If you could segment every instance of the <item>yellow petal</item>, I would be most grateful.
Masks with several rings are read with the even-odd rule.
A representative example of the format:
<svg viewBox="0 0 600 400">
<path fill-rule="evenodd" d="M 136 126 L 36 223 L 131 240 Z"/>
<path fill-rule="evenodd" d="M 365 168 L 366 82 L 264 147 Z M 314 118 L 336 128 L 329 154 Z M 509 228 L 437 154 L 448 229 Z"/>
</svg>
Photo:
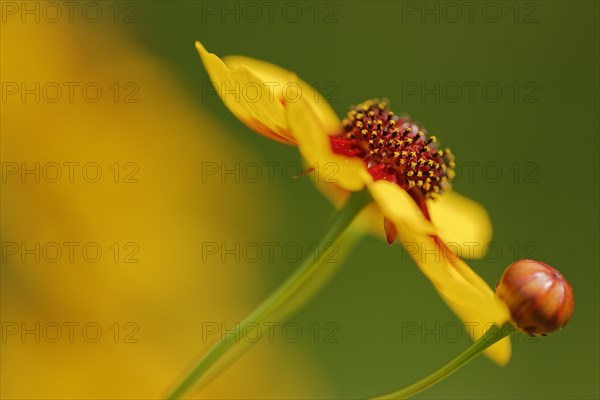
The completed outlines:
<svg viewBox="0 0 600 400">
<path fill-rule="evenodd" d="M 455 192 L 447 192 L 435 200 L 428 200 L 427 204 L 435 231 L 452 250 L 465 258 L 482 258 L 485 254 L 486 247 L 490 242 L 492 235 L 492 229 L 490 219 L 485 209 L 480 204 L 465 197 Z M 363 215 L 361 226 L 369 233 L 385 240 L 385 233 L 383 229 L 383 215 L 380 208 L 373 208 L 368 215 Z M 321 189 L 335 205 L 343 204 L 345 197 L 332 188 L 322 185 Z"/>
<path fill-rule="evenodd" d="M 340 120 L 325 98 L 315 89 L 291 72 L 283 68 L 267 62 L 243 56 L 225 56 L 222 61 L 231 69 L 235 69 L 244 66 L 250 70 L 269 86 L 273 87 L 276 98 L 282 98 L 287 100 L 286 104 L 299 100 L 300 95 L 306 99 L 323 128 L 330 134 L 338 132 L 341 128 L 341 124 Z"/>
<path fill-rule="evenodd" d="M 419 208 L 407 192 L 395 184 L 384 180 L 370 182 L 368 186 L 374 200 L 384 215 L 393 221 L 399 231 L 404 230 L 432 234 L 435 232 L 434 226 L 426 220 Z M 383 232 L 383 218 L 379 218 L 375 223 L 379 225 L 379 229 Z"/>
<path fill-rule="evenodd" d="M 224 103 L 234 115 L 252 129 L 268 137 L 291 145 L 297 142 L 291 133 L 286 121 L 285 106 L 302 98 L 309 100 L 310 107 L 314 112 L 317 119 L 328 133 L 334 133 L 342 127 L 339 119 L 324 98 L 314 89 L 291 72 L 269 63 L 242 56 L 232 56 L 226 57 L 222 60 L 214 54 L 208 52 L 200 42 L 196 42 L 196 47 L 198 51 L 215 89 Z"/>
<path fill-rule="evenodd" d="M 454 304 L 451 298 L 438 291 L 441 297 L 459 318 L 464 322 L 468 333 L 473 341 L 477 340 L 490 328 L 492 323 L 496 323 L 497 325 L 501 325 L 501 321 L 492 321 L 482 313 L 474 311 L 468 308 Z M 510 338 L 506 337 L 485 350 L 484 354 L 500 366 L 505 366 L 510 361 L 511 355 L 511 347 Z M 505 307 L 503 303 L 500 303 L 500 300 L 496 300 L 499 308 Z"/>
<path fill-rule="evenodd" d="M 432 237 L 409 230 L 399 230 L 398 237 L 421 270 L 432 283 L 442 298 L 464 323 L 473 340 L 477 340 L 492 324 L 500 325 L 510 320 L 510 314 L 505 304 L 498 300 L 493 292 L 487 284 L 459 258 L 444 247 L 439 245 Z M 486 351 L 486 355 L 502 366 L 507 363 L 510 357 L 510 341 L 503 340 Z"/>
<path fill-rule="evenodd" d="M 371 178 L 363 162 L 356 158 L 345 157 L 333 153 L 326 128 L 316 116 L 315 111 L 303 96 L 298 102 L 286 104 L 286 112 L 287 122 L 296 139 L 300 152 L 310 168 L 313 168 L 317 175 L 316 179 L 320 182 L 338 185 L 349 191 L 360 191 Z"/>
<path fill-rule="evenodd" d="M 286 128 L 283 106 L 279 98 L 275 98 L 273 93 L 262 81 L 259 77 L 246 67 L 240 66 L 231 70 L 219 57 L 207 51 L 200 42 L 196 42 L 196 46 L 212 83 L 223 102 L 234 115 L 252 129 L 273 139 L 288 143 L 294 143 L 293 139 Z"/>
<path fill-rule="evenodd" d="M 492 237 L 492 230 L 490 218 L 485 208 L 478 203 L 452 191 L 444 194 L 435 200 L 429 200 L 427 204 L 433 222 L 440 236 L 447 245 L 463 257 L 470 258 L 482 258 Z"/>
</svg>

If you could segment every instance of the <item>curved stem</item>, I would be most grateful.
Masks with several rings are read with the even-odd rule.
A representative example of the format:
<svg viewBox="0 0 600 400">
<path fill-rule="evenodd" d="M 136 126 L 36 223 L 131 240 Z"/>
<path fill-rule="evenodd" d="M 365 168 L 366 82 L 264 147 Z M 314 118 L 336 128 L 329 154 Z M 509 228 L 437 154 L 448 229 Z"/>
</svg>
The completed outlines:
<svg viewBox="0 0 600 400">
<path fill-rule="evenodd" d="M 404 388 L 394 392 L 374 398 L 375 399 L 405 399 L 409 398 L 439 382 L 452 374 L 462 367 L 490 346 L 516 331 L 516 330 L 511 324 L 507 323 L 501 327 L 494 325 L 478 340 L 470 345 L 467 349 L 454 359 L 444 366 L 430 375 Z"/>
<path fill-rule="evenodd" d="M 309 255 L 294 274 L 289 278 L 257 308 L 231 331 L 227 333 L 223 339 L 216 342 L 168 396 L 169 400 L 179 398 L 184 394 L 206 374 L 213 365 L 218 361 L 237 343 L 249 326 L 254 325 L 261 322 L 290 298 L 316 271 L 327 252 L 319 252 L 318 256 Z M 370 195 L 366 189 L 360 192 L 353 192 L 346 203 L 335 215 L 327 232 L 321 240 L 321 244 L 326 245 L 336 240 L 346 229 L 358 214 L 371 200 Z"/>
</svg>

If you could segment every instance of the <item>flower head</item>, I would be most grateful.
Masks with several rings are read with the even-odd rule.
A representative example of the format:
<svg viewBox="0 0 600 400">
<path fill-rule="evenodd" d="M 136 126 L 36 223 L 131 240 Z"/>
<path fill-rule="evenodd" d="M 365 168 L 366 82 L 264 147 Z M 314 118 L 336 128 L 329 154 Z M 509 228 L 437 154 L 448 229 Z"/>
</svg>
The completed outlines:
<svg viewBox="0 0 600 400">
<path fill-rule="evenodd" d="M 435 136 L 428 136 L 426 131 L 405 117 L 401 118 L 391 111 L 387 100 L 370 99 L 352 108 L 342 122 L 343 132 L 339 135 L 330 137 L 332 149 L 335 153 L 362 158 L 374 180 L 383 179 L 397 184 L 406 191 L 416 187 L 428 198 L 433 198 L 438 194 L 451 188 L 450 180 L 454 177 L 454 158 L 449 149 L 438 150 Z"/>
<path fill-rule="evenodd" d="M 342 123 L 322 96 L 293 73 L 269 63 L 242 56 L 217 57 L 197 42 L 196 46 L 217 93 L 232 113 L 253 130 L 275 140 L 297 146 L 308 166 L 331 164 L 338 166 L 333 187 L 324 187 L 325 191 L 336 199 L 348 192 L 368 189 L 377 207 L 369 216 L 368 226 L 375 220 L 378 233 L 385 232 L 390 243 L 397 239 L 406 246 L 414 244 L 411 256 L 449 306 L 463 321 L 481 326 L 491 323 L 500 325 L 511 319 L 507 307 L 497 299 L 488 285 L 445 245 L 452 242 L 454 250 L 478 257 L 492 236 L 488 214 L 480 205 L 449 190 L 454 166 L 454 159 L 450 151 L 438 149 L 435 138 L 407 118 L 397 116 L 389 109 L 386 101 L 369 100 L 351 109 L 346 119 Z M 510 343 L 505 339 L 488 349 L 485 353 L 500 364 L 505 364 L 510 356 Z M 252 87 L 256 93 L 250 98 L 232 95 L 246 87 Z M 288 100 L 284 88 L 295 86 L 301 95 Z M 485 332 L 469 330 L 475 340 Z M 474 252 L 472 243 L 480 244 Z M 432 247 L 437 256 L 430 255 Z"/>
<path fill-rule="evenodd" d="M 560 329 L 568 323 L 572 315 L 574 307 L 574 300 L 571 286 L 559 271 L 542 262 L 533 260 L 520 260 L 508 266 L 496 287 L 498 296 L 507 304 L 510 310 L 512 319 L 521 330 L 530 335 L 543 335 Z"/>
</svg>

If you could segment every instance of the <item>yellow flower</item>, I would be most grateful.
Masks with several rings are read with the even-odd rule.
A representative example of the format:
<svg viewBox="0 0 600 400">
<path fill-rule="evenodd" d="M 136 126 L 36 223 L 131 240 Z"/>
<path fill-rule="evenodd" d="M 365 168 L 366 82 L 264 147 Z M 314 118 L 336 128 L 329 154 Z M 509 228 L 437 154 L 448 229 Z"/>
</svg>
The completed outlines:
<svg viewBox="0 0 600 400">
<path fill-rule="evenodd" d="M 351 192 L 368 188 L 377 208 L 366 214 L 369 226 L 378 221 L 380 233 L 382 219 L 389 243 L 397 237 L 452 310 L 464 321 L 475 341 L 491 323 L 502 324 L 511 318 L 505 304 L 497 300 L 490 287 L 455 254 L 480 257 L 491 236 L 491 226 L 488 215 L 482 206 L 453 192 L 448 192 L 449 182 L 453 175 L 453 157 L 448 150 L 438 150 L 433 137 L 427 137 L 424 130 L 405 118 L 399 118 L 390 111 L 386 102 L 375 99 L 364 102 L 353 108 L 342 122 L 322 96 L 292 72 L 266 62 L 242 56 L 229 56 L 222 59 L 207 51 L 198 41 L 196 47 L 217 93 L 232 113 L 253 130 L 275 140 L 296 146 L 311 170 L 333 165 L 336 172 L 328 184 L 319 184 L 336 201 Z M 499 364 L 505 364 L 510 359 L 510 344 L 506 338 L 489 349 L 486 354 Z"/>
</svg>

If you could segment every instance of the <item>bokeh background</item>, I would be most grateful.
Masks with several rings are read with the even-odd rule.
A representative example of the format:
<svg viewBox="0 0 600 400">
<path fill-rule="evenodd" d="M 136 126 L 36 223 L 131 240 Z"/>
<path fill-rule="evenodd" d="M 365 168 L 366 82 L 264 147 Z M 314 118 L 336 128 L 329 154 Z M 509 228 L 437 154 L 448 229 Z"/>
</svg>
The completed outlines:
<svg viewBox="0 0 600 400">
<path fill-rule="evenodd" d="M 473 2 L 472 8 L 462 3 L 396 1 L 254 2 L 166 1 L 80 3 L 72 12 L 58 1 L 61 18 L 48 2 L 3 2 L 1 31 L 2 293 L 1 393 L 3 398 L 160 398 L 218 336 L 206 335 L 208 325 L 230 328 L 294 270 L 295 264 L 277 250 L 273 259 L 206 255 L 206 242 L 230 245 L 275 242 L 310 252 L 333 208 L 307 177 L 295 183 L 283 178 L 283 165 L 301 162 L 295 149 L 253 134 L 231 115 L 208 87 L 209 79 L 193 46 L 196 39 L 217 55 L 242 54 L 269 61 L 294 71 L 322 92 L 341 116 L 350 105 L 372 97 L 388 97 L 395 111 L 408 113 L 454 151 L 460 171 L 454 188 L 487 206 L 494 225 L 494 245 L 487 257 L 469 264 L 493 286 L 508 263 L 520 258 L 538 258 L 561 270 L 574 287 L 576 311 L 567 329 L 544 338 L 514 337 L 512 362 L 503 369 L 482 357 L 417 398 L 599 398 L 598 302 L 599 6 L 596 1 Z M 354 246 L 330 284 L 299 311 L 275 328 L 273 341 L 267 334 L 232 367 L 192 398 L 363 398 L 402 387 L 451 359 L 468 345 L 466 332 L 398 245 L 391 246 L 369 235 Z M 258 181 L 205 174 L 207 163 L 227 166 L 276 163 L 274 180 L 264 174 Z M 78 242 L 72 262 L 65 253 L 54 262 L 53 242 L 66 252 L 65 242 Z M 97 163 L 103 176 L 91 184 L 82 172 L 85 163 Z M 79 250 L 88 242 L 104 251 L 97 262 L 91 262 Z M 31 174 L 21 175 L 24 162 L 28 169 L 40 165 L 40 182 Z M 300 337 L 280 329 L 285 322 L 301 329 Z M 62 166 L 62 178 L 53 184 L 55 162 Z M 70 183 L 66 163 L 79 163 Z M 76 82 L 73 101 L 69 100 L 66 82 Z M 97 101 L 89 101 L 98 85 L 103 92 Z M 64 89 L 56 100 L 54 82 Z M 21 83 L 35 92 L 23 96 Z M 65 324 L 74 323 L 73 341 Z M 63 328 L 55 343 L 55 323 Z"/>
</svg>

